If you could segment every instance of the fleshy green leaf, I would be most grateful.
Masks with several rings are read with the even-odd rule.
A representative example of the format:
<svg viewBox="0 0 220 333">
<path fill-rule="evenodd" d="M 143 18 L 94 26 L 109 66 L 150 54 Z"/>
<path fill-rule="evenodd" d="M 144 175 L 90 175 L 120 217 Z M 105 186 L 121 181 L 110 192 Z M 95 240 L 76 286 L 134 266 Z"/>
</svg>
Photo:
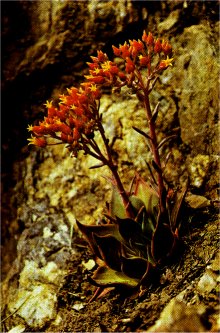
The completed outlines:
<svg viewBox="0 0 220 333">
<path fill-rule="evenodd" d="M 146 242 L 146 238 L 142 232 L 141 226 L 136 222 L 133 220 L 128 218 L 124 219 L 119 219 L 118 217 L 117 222 L 119 226 L 119 231 L 121 235 L 125 241 L 129 242 L 130 240 L 135 241 L 135 240 L 144 243 Z"/>
<path fill-rule="evenodd" d="M 180 211 L 188 188 L 186 185 L 180 192 L 176 191 L 173 198 L 174 202 L 172 206 L 172 208 L 170 216 L 170 220 L 171 226 L 173 231 L 175 231 L 175 229 L 179 227 L 179 220 L 178 222 Z"/>
<path fill-rule="evenodd" d="M 138 198 L 142 200 L 145 206 L 146 210 L 148 214 L 153 214 L 154 212 L 154 208 L 158 206 L 159 202 L 159 198 L 157 192 L 148 184 L 142 179 L 139 176 L 136 183 L 135 193 L 134 193 Z"/>
<path fill-rule="evenodd" d="M 110 204 L 110 215 L 113 217 L 118 217 L 122 219 L 127 217 L 126 210 L 125 206 L 124 205 L 123 200 L 119 192 L 115 186 L 113 186 L 112 192 L 112 196 Z"/>
<path fill-rule="evenodd" d="M 101 258 L 101 255 L 98 248 L 93 235 L 95 234 L 98 236 L 112 236 L 120 242 L 123 241 L 123 240 L 119 232 L 119 228 L 118 225 L 114 224 L 96 225 L 87 225 L 83 224 L 76 220 L 77 225 L 79 229 L 83 234 L 87 240 L 94 254 Z"/>
<path fill-rule="evenodd" d="M 129 197 L 129 199 L 132 205 L 135 209 L 138 214 L 138 212 L 142 207 L 144 207 L 144 203 L 141 199 L 134 195 L 133 195 Z"/>
<path fill-rule="evenodd" d="M 153 257 L 151 252 L 153 251 L 151 251 L 152 243 L 150 247 L 150 245 L 147 246 L 147 255 L 148 253 L 147 258 L 149 263 L 153 266 L 157 265 L 156 264 L 155 259 Z"/>
<path fill-rule="evenodd" d="M 146 246 L 149 241 L 145 236 L 142 231 L 141 226 L 136 222 L 131 219 L 126 218 L 128 219 L 117 219 L 117 221 L 119 225 L 119 231 L 121 235 L 126 242 L 128 246 L 126 247 L 129 253 L 129 247 L 131 251 L 136 257 L 137 256 L 141 255 L 145 257 L 147 253 L 146 250 Z"/>
<path fill-rule="evenodd" d="M 123 285 L 127 287 L 134 288 L 138 286 L 139 282 L 139 280 L 126 276 L 124 273 L 116 271 L 110 268 L 106 267 L 103 266 L 98 268 L 92 277 L 92 279 L 96 285 L 101 286 L 107 287 L 108 286 Z"/>
<path fill-rule="evenodd" d="M 153 215 L 148 215 L 145 210 L 143 213 L 143 216 L 141 224 L 142 231 L 145 236 L 146 236 L 150 241 L 152 237 L 152 233 L 155 231 L 156 219 Z"/>
<path fill-rule="evenodd" d="M 122 257 L 122 272 L 129 276 L 129 277 L 139 279 L 145 274 L 148 266 L 148 263 L 146 259 L 141 258 L 137 257 L 129 258 Z"/>
<path fill-rule="evenodd" d="M 94 233 L 94 239 L 97 245 L 102 258 L 107 265 L 108 266 L 113 269 L 119 271 L 121 270 L 121 243 L 116 239 L 112 236 L 98 236 Z"/>
<path fill-rule="evenodd" d="M 175 241 L 175 237 L 170 228 L 167 224 L 162 223 L 160 220 L 153 236 L 151 249 L 153 257 L 157 263 L 158 262 L 159 262 L 170 254 L 173 247 Z"/>
</svg>

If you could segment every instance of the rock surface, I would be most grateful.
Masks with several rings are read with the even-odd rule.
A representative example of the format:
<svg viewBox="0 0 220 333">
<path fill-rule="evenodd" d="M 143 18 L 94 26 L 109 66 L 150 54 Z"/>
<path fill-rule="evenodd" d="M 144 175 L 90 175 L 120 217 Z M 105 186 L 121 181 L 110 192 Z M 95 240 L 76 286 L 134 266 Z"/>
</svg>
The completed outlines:
<svg viewBox="0 0 220 333">
<path fill-rule="evenodd" d="M 213 290 L 219 290 L 220 283 L 219 274 L 215 273 L 220 270 L 220 256 L 219 251 L 198 282 L 194 281 L 191 281 L 191 285 L 169 302 L 162 312 L 159 318 L 153 326 L 149 328 L 148 332 L 206 332 L 209 325 L 208 318 L 208 313 L 209 309 L 203 305 L 200 304 L 199 299 L 205 295 L 211 295 Z M 219 330 L 220 326 L 219 320 L 217 320 L 214 327 L 212 327 L 212 331 L 214 332 Z M 220 308 L 219 305 L 214 308 L 214 317 L 217 319 Z M 196 285 L 194 290 L 193 285 Z"/>
<path fill-rule="evenodd" d="M 186 238 L 189 254 L 199 262 L 198 268 L 186 257 L 186 266 L 179 266 L 178 277 L 187 276 L 182 295 L 179 283 L 177 290 L 178 296 L 165 311 L 174 311 L 177 305 L 186 316 L 188 325 L 192 328 L 218 330 L 216 299 L 219 280 L 216 269 L 210 268 L 210 259 L 218 247 L 215 211 L 212 202 L 218 199 L 218 177 L 216 170 L 218 163 L 218 73 L 218 2 L 156 1 L 59 1 L 3 2 L 3 60 L 3 124 L 3 190 L 2 207 L 3 241 L 2 245 L 3 263 L 3 331 L 20 332 L 31 330 L 55 331 L 59 330 L 82 331 L 133 330 L 146 330 L 154 324 L 160 313 L 175 292 L 175 278 L 167 275 L 162 279 L 161 302 L 153 297 L 155 290 L 138 304 L 118 301 L 117 297 L 98 301 L 97 305 L 88 304 L 91 288 L 84 280 L 87 271 L 81 262 L 88 262 L 90 257 L 82 251 L 83 246 L 76 249 L 75 217 L 90 224 L 102 218 L 103 203 L 110 198 L 111 187 L 102 176 L 107 174 L 107 169 L 88 170 L 95 160 L 87 156 L 80 156 L 77 160 L 70 157 L 64 146 L 52 147 L 45 150 L 27 149 L 27 125 L 44 116 L 44 104 L 47 99 L 56 98 L 68 87 L 79 84 L 87 70 L 85 62 L 101 48 L 112 55 L 111 44 L 118 45 L 126 40 L 141 37 L 143 29 L 170 40 L 174 48 L 175 66 L 168 70 L 157 84 L 151 98 L 152 107 L 160 101 L 160 112 L 158 118 L 161 139 L 177 127 L 177 138 L 163 148 L 164 156 L 169 150 L 173 153 L 167 164 L 166 175 L 168 182 L 175 186 L 184 184 L 190 177 L 191 205 L 192 215 L 189 220 L 190 238 L 193 242 Z M 115 157 L 119 163 L 119 169 L 126 184 L 132 179 L 135 170 L 148 177 L 146 162 L 150 157 L 144 142 L 130 126 L 145 126 L 144 114 L 139 104 L 125 90 L 120 98 L 107 91 L 101 102 L 106 129 L 114 143 Z M 74 291 L 65 289 L 65 280 L 70 266 L 74 270 L 72 287 Z M 182 331 L 188 327 L 177 316 L 178 326 L 173 322 L 173 329 Z M 196 275 L 196 282 L 187 270 L 191 264 Z M 170 278 L 171 288 L 167 294 L 166 285 Z M 65 298 L 73 298 L 73 305 L 70 300 L 62 307 Z M 204 326 L 202 318 L 208 316 L 208 324 Z M 212 317 L 207 315 L 208 306 L 212 309 Z M 118 313 L 115 307 L 119 303 Z M 191 321 L 193 312 L 195 320 Z M 42 295 L 46 301 L 42 302 Z"/>
<path fill-rule="evenodd" d="M 76 255 L 76 251 L 71 246 L 71 224 L 64 215 L 54 212 L 48 212 L 48 216 L 43 213 L 45 207 L 42 206 L 33 208 L 26 206 L 23 212 L 29 215 L 20 215 L 20 222 L 23 221 L 26 227 L 19 240 L 17 247 L 18 255 L 11 268 L 3 284 L 3 294 L 9 312 L 13 316 L 8 320 L 20 325 L 27 324 L 30 328 L 37 329 L 41 329 L 48 321 L 55 320 L 57 313 L 57 294 L 64 281 L 64 278 L 68 271 L 67 268 L 70 257 Z"/>
</svg>

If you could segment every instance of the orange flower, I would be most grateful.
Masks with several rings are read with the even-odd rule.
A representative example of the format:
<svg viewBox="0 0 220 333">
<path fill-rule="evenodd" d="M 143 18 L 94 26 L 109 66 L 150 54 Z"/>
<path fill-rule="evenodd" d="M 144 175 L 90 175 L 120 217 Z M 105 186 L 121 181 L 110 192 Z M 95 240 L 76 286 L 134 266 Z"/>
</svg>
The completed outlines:
<svg viewBox="0 0 220 333">
<path fill-rule="evenodd" d="M 109 61 L 105 61 L 101 66 L 103 70 L 108 72 L 111 68 L 112 64 L 112 62 L 108 60 Z"/>
<path fill-rule="evenodd" d="M 169 67 L 169 66 L 173 66 L 172 63 L 174 58 L 169 58 L 168 55 L 166 60 L 162 60 L 159 65 L 158 69 L 165 69 Z"/>
<path fill-rule="evenodd" d="M 27 140 L 31 142 L 28 143 L 28 145 L 32 145 L 31 144 L 42 148 L 46 147 L 47 143 L 45 139 L 43 138 L 36 137 L 30 136 L 32 137 Z"/>
<path fill-rule="evenodd" d="M 100 99 L 101 97 L 101 93 L 99 89 L 98 89 L 96 84 L 91 84 L 90 88 L 89 86 L 90 91 L 95 99 Z"/>
<path fill-rule="evenodd" d="M 36 126 L 29 125 L 27 130 L 34 134 L 29 140 L 29 144 L 33 144 L 37 146 L 44 147 L 48 144 L 46 140 L 48 136 L 55 138 L 71 145 L 71 149 L 76 152 L 83 147 L 82 143 L 86 136 L 91 137 L 97 129 L 97 119 L 99 104 L 96 100 L 100 100 L 102 93 L 101 86 L 111 86 L 116 91 L 120 91 L 121 87 L 125 86 L 132 87 L 133 84 L 139 84 L 139 79 L 138 75 L 143 75 L 137 71 L 141 68 L 147 67 L 149 72 L 155 74 L 161 70 L 163 70 L 172 65 L 173 58 L 168 57 L 172 51 L 170 44 L 166 41 L 155 40 L 152 33 L 143 32 L 142 40 L 129 40 L 129 43 L 126 42 L 118 47 L 112 46 L 114 54 L 122 58 L 124 63 L 119 71 L 118 65 L 114 61 L 110 61 L 107 55 L 101 51 L 97 51 L 97 57 L 91 56 L 92 62 L 88 62 L 89 70 L 89 75 L 85 75 L 85 81 L 81 83 L 79 88 L 72 87 L 67 89 L 67 95 L 63 94 L 59 96 L 58 107 L 54 107 L 52 101 L 46 101 L 45 105 L 47 109 L 47 117 Z M 159 53 L 159 65 L 150 72 L 151 60 L 155 53 Z M 167 59 L 161 60 L 164 53 Z"/>
<path fill-rule="evenodd" d="M 28 125 L 27 130 L 29 131 L 33 131 L 33 126 L 32 125 Z"/>
<path fill-rule="evenodd" d="M 52 108 L 53 107 L 52 102 L 53 101 L 48 101 L 48 99 L 44 105 L 47 107 L 45 108 Z"/>
<path fill-rule="evenodd" d="M 103 71 L 99 68 L 96 68 L 92 71 L 89 72 L 93 75 L 97 75 L 102 74 Z"/>
<path fill-rule="evenodd" d="M 60 102 L 61 103 L 66 104 L 67 102 L 67 96 L 66 96 L 63 94 L 59 96 Z"/>
</svg>

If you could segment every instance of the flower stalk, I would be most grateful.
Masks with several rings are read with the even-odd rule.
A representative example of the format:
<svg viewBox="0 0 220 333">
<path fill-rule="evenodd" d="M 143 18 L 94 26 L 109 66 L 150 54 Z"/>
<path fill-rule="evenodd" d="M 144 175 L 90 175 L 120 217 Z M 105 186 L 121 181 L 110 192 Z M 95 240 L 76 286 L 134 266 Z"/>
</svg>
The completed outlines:
<svg viewBox="0 0 220 333">
<path fill-rule="evenodd" d="M 107 159 L 105 164 L 106 164 L 111 172 L 114 179 L 117 185 L 118 190 L 121 196 L 126 210 L 127 216 L 131 218 L 135 216 L 134 215 L 132 207 L 127 194 L 121 180 L 117 170 L 117 166 L 113 161 L 111 149 L 109 145 L 109 141 L 106 137 L 104 128 L 103 127 L 102 123 L 99 119 L 98 123 L 98 127 L 99 133 L 100 133 L 106 149 L 107 155 Z"/>
<path fill-rule="evenodd" d="M 163 174 L 162 169 L 159 152 L 157 138 L 156 132 L 155 123 L 152 113 L 150 104 L 149 99 L 149 94 L 145 92 L 144 97 L 144 106 L 146 111 L 146 115 L 149 127 L 150 145 L 156 172 L 157 172 L 158 178 L 157 176 L 158 191 L 160 203 L 160 210 L 163 215 L 166 210 L 166 189 L 164 185 Z"/>
</svg>

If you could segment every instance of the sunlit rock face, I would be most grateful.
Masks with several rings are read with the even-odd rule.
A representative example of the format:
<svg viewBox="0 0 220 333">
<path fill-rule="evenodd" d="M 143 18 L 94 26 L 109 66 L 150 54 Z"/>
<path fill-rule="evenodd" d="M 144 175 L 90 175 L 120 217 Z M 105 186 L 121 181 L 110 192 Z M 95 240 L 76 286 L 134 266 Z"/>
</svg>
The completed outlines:
<svg viewBox="0 0 220 333">
<path fill-rule="evenodd" d="M 4 288 L 5 317 L 11 316 L 5 323 L 8 331 L 17 325 L 29 326 L 37 330 L 51 321 L 55 322 L 57 313 L 57 293 L 63 282 L 67 266 L 71 256 L 77 255 L 71 243 L 71 236 L 74 231 L 76 216 L 81 222 L 92 223 L 101 219 L 105 201 L 110 199 L 111 186 L 103 176 L 109 176 L 106 168 L 88 170 L 96 162 L 91 157 L 80 155 L 78 159 L 71 158 L 65 147 L 58 146 L 42 150 L 27 148 L 27 125 L 44 116 L 46 99 L 56 98 L 69 87 L 80 83 L 87 72 L 86 62 L 101 48 L 112 57 L 111 44 L 118 45 L 126 40 L 141 37 L 144 28 L 170 40 L 173 46 L 175 59 L 174 66 L 164 73 L 151 95 L 151 100 L 153 108 L 160 100 L 160 111 L 158 117 L 159 138 L 161 139 L 174 128 L 178 128 L 177 138 L 161 149 L 164 155 L 171 151 L 165 172 L 168 181 L 175 186 L 186 182 L 188 176 L 194 193 L 203 195 L 210 199 L 216 199 L 218 179 L 217 169 L 219 140 L 217 127 L 218 101 L 217 77 L 218 73 L 217 56 L 218 30 L 216 22 L 209 22 L 207 18 L 201 22 L 208 13 L 198 10 L 199 2 L 192 2 L 193 10 L 185 8 L 181 2 L 117 1 L 92 1 L 47 1 L 3 2 L 3 42 L 4 52 L 2 57 L 3 79 L 2 90 L 3 104 L 2 112 L 4 125 L 2 129 L 3 149 L 3 194 L 2 202 L 4 207 L 2 219 L 3 229 L 4 275 L 5 279 Z M 114 139 L 115 158 L 118 162 L 123 181 L 128 184 L 136 171 L 147 177 L 149 174 L 145 164 L 150 161 L 150 155 L 143 138 L 132 130 L 133 125 L 145 130 L 146 124 L 144 110 L 131 94 L 124 90 L 120 96 L 112 96 L 110 91 L 106 91 L 101 100 L 104 124 L 110 140 Z M 191 19 L 190 23 L 185 19 L 189 17 L 189 10 Z M 46 301 L 41 303 L 43 295 Z"/>
</svg>

